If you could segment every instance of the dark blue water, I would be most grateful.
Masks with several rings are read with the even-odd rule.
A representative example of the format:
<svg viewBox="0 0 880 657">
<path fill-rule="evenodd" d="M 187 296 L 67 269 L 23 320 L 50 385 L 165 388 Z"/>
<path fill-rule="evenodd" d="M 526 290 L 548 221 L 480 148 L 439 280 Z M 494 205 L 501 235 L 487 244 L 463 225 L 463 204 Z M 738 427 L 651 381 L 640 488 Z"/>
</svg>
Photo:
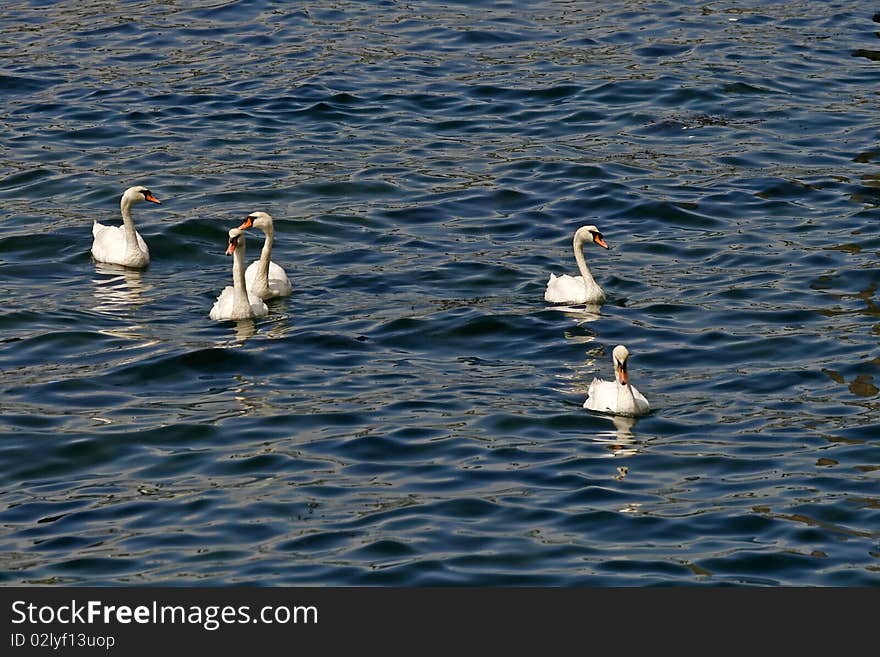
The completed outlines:
<svg viewBox="0 0 880 657">
<path fill-rule="evenodd" d="M 8 584 L 637 585 L 880 585 L 880 141 L 878 24 L 864 2 L 605 2 L 601 3 L 189 2 L 46 3 L 6 2 L 0 21 L 0 295 L 0 582 Z M 213 322 L 207 312 L 231 275 L 225 234 L 254 209 L 273 213 L 278 233 L 273 257 L 291 276 L 295 291 L 257 322 Z M 94 263 L 90 256 L 92 220 L 117 224 L 119 194 L 133 184 L 147 184 L 164 203 L 133 209 L 154 260 L 143 273 Z M 575 273 L 570 235 L 587 222 L 597 224 L 614 250 L 586 249 L 593 273 L 609 297 L 600 314 L 551 308 L 541 299 L 549 273 Z M 646 418 L 614 421 L 581 408 L 593 376 L 611 377 L 611 349 L 621 342 L 631 351 L 630 376 L 654 407 Z M 252 237 L 247 255 L 256 257 L 261 239 Z"/>
</svg>

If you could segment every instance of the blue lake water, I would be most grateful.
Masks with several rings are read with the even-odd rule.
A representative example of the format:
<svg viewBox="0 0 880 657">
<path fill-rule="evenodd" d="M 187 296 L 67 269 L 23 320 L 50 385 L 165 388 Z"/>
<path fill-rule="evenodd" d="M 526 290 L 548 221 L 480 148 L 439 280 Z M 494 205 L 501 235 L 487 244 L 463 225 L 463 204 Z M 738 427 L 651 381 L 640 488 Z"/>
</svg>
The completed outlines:
<svg viewBox="0 0 880 657">
<path fill-rule="evenodd" d="M 863 2 L 486 2 L 10 2 L 0 18 L 0 529 L 1 584 L 530 585 L 880 585 L 880 95 L 880 21 Z M 276 217 L 274 260 L 286 268 L 295 290 L 254 323 L 209 320 L 212 302 L 231 278 L 225 233 L 257 209 Z M 152 264 L 142 272 L 95 263 L 90 256 L 92 220 L 118 225 L 120 193 L 135 183 L 147 185 L 163 203 L 135 205 L 133 219 L 151 249 Z M 570 236 L 584 224 L 597 224 L 613 250 L 586 247 L 587 260 L 609 299 L 599 311 L 563 311 L 542 301 L 549 273 L 576 273 Z M 628 345 L 631 379 L 653 404 L 650 416 L 616 420 L 581 408 L 593 377 L 612 377 L 611 349 Z M 248 259 L 258 256 L 261 234 L 247 239 Z"/>
</svg>

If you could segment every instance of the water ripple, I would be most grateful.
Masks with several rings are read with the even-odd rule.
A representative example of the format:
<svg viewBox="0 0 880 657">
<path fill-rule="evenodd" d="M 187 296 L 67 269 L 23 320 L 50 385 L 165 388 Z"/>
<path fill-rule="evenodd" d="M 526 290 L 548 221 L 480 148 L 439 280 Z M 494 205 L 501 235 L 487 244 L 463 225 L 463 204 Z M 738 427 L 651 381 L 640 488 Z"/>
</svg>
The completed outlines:
<svg viewBox="0 0 880 657">
<path fill-rule="evenodd" d="M 0 20 L 4 117 L 0 123 L 0 195 L 8 210 L 0 231 L 0 370 L 0 417 L 2 582 L 10 584 L 652 585 L 656 584 L 877 585 L 878 579 L 877 413 L 880 408 L 876 139 L 872 95 L 878 48 L 875 21 L 858 3 L 660 4 L 625 0 L 600 5 L 473 3 L 409 5 L 319 2 L 302 9 L 275 2 L 163 4 L 133 22 L 140 3 L 14 6 Z M 224 232 L 261 208 L 274 214 L 277 233 L 273 256 L 292 275 L 294 295 L 270 302 L 270 316 L 246 323 L 211 322 L 207 311 L 230 276 Z M 150 185 L 163 205 L 134 210 L 136 224 L 151 248 L 151 266 L 137 272 L 90 261 L 91 221 L 118 223 L 120 190 L 137 183 Z M 575 272 L 570 235 L 587 222 L 599 225 L 614 250 L 585 254 L 609 301 L 600 309 L 550 307 L 541 299 L 549 272 Z M 652 414 L 633 420 L 594 415 L 581 408 L 591 378 L 611 375 L 610 350 L 622 342 L 632 351 L 631 377 L 652 402 Z"/>
</svg>

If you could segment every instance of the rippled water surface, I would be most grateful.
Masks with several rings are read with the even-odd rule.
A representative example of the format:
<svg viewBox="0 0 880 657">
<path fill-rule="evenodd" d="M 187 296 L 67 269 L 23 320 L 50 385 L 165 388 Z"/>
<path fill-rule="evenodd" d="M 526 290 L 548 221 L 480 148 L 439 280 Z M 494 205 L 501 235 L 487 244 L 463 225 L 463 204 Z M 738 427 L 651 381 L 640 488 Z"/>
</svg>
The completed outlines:
<svg viewBox="0 0 880 657">
<path fill-rule="evenodd" d="M 0 582 L 8 584 L 631 585 L 880 585 L 880 144 L 878 20 L 862 2 L 444 2 L 35 2 L 6 2 L 0 21 L 0 371 Z M 287 269 L 295 290 L 256 322 L 214 322 L 207 313 L 231 275 L 225 234 L 253 210 L 268 210 L 277 220 L 273 259 Z M 94 263 L 90 255 L 92 220 L 118 224 L 120 193 L 134 183 L 148 185 L 163 203 L 136 205 L 133 217 L 154 258 L 143 272 Z M 587 246 L 586 257 L 609 299 L 600 310 L 550 307 L 542 298 L 549 273 L 576 273 L 570 237 L 583 224 L 597 224 L 613 250 Z M 581 408 L 591 379 L 611 376 L 611 349 L 622 342 L 631 350 L 630 377 L 653 404 L 650 416 L 616 420 Z M 257 257 L 262 236 L 248 239 L 248 259 Z"/>
</svg>

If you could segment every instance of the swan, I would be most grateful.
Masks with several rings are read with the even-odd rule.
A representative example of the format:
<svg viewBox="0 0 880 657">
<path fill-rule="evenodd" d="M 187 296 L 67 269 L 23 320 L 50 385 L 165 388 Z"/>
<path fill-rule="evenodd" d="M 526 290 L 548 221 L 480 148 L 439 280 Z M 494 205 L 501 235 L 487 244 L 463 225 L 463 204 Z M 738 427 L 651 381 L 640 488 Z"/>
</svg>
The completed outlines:
<svg viewBox="0 0 880 657">
<path fill-rule="evenodd" d="M 145 268 L 149 263 L 149 251 L 147 245 L 139 233 L 135 229 L 130 210 L 132 204 L 146 200 L 157 204 L 161 203 L 145 186 L 134 186 L 129 188 L 123 193 L 120 203 L 123 226 L 112 226 L 101 224 L 95 219 L 93 226 L 93 243 L 91 252 L 96 261 L 136 268 Z"/>
<path fill-rule="evenodd" d="M 256 294 L 263 300 L 291 295 L 292 285 L 284 269 L 271 260 L 271 252 L 274 240 L 274 232 L 273 219 L 268 213 L 259 211 L 250 213 L 239 227 L 240 231 L 258 227 L 266 236 L 259 260 L 252 263 L 248 266 L 245 275 L 247 289 Z"/>
<path fill-rule="evenodd" d="M 650 410 L 650 406 L 646 398 L 633 386 L 629 382 L 626 365 L 629 353 L 626 347 L 618 344 L 613 351 L 613 359 L 615 375 L 615 381 L 607 381 L 595 378 L 589 387 L 587 400 L 583 403 L 583 407 L 590 410 L 616 415 L 634 417 L 647 414 Z"/>
<path fill-rule="evenodd" d="M 228 248 L 225 255 L 233 255 L 233 286 L 226 286 L 218 297 L 210 312 L 210 318 L 217 320 L 237 320 L 265 316 L 268 312 L 268 308 L 260 298 L 246 289 L 244 267 L 245 239 L 243 230 L 235 228 L 229 230 Z"/>
<path fill-rule="evenodd" d="M 585 242 L 591 241 L 606 249 L 610 248 L 604 239 L 602 234 L 595 225 L 588 225 L 580 228 L 575 232 L 573 242 L 574 255 L 581 275 L 576 277 L 565 274 L 558 277 L 551 273 L 544 296 L 545 301 L 553 303 L 571 304 L 602 304 L 605 300 L 605 294 L 595 281 L 587 265 L 583 255 L 583 246 Z"/>
</svg>

